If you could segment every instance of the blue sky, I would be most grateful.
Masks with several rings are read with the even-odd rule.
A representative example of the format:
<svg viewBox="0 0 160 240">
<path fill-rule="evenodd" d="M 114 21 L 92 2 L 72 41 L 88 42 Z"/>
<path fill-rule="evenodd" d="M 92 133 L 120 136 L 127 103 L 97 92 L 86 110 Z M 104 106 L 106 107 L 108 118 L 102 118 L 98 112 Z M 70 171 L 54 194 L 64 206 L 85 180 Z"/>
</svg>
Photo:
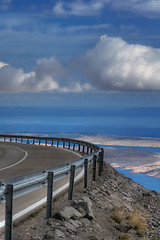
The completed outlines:
<svg viewBox="0 0 160 240">
<path fill-rule="evenodd" d="M 87 1 L 81 0 L 70 1 L 66 0 L 31 0 L 0 0 L 0 105 L 3 106 L 31 106 L 48 105 L 52 106 L 75 105 L 80 105 L 127 106 L 150 106 L 159 107 L 160 99 L 159 93 L 160 89 L 160 0 L 91 0 Z"/>
</svg>

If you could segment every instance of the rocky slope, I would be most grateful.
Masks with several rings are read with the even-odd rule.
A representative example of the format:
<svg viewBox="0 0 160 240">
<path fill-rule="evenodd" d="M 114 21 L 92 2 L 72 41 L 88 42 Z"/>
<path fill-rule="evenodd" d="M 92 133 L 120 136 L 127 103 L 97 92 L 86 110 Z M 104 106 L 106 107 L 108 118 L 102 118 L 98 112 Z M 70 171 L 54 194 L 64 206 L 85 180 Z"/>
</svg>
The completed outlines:
<svg viewBox="0 0 160 240">
<path fill-rule="evenodd" d="M 53 207 L 53 216 L 50 220 L 45 219 L 45 207 L 25 221 L 17 226 L 14 227 L 13 232 L 13 240 L 56 240 L 60 239 L 95 240 L 108 240 L 125 239 L 160 240 L 160 196 L 157 192 L 148 190 L 119 173 L 108 164 L 106 164 L 102 176 L 97 178 L 95 183 L 90 180 L 88 189 L 83 189 L 83 181 L 75 186 L 73 201 L 67 201 L 67 193 L 62 196 L 55 201 Z"/>
</svg>

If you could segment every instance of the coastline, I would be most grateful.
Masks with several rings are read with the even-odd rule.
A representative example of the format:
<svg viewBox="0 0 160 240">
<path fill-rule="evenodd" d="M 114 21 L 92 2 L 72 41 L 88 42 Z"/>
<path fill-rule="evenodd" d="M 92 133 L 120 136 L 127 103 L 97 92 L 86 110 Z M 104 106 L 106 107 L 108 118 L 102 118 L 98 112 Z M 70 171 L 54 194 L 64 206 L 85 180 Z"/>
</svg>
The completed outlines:
<svg viewBox="0 0 160 240">
<path fill-rule="evenodd" d="M 160 154 L 148 151 L 147 151 L 139 150 L 132 148 L 133 147 L 146 147 L 146 150 L 147 150 L 147 147 L 151 147 L 158 148 L 160 147 L 160 139 L 156 138 L 144 137 L 132 137 L 110 136 L 94 135 L 96 136 L 83 135 L 85 136 L 81 136 L 83 140 L 98 144 L 104 147 L 104 155 L 105 161 L 115 168 L 120 168 L 126 170 L 130 170 L 134 173 L 143 173 L 149 176 L 157 178 L 160 178 Z M 111 147 L 113 146 L 122 147 L 122 146 L 125 148 L 119 149 L 121 148 Z"/>
<path fill-rule="evenodd" d="M 109 163 L 115 168 L 121 168 L 127 170 L 132 170 L 133 173 L 143 173 L 149 176 L 160 178 L 160 154 L 147 151 L 137 150 L 138 149 L 128 148 L 119 149 L 108 147 L 104 147 L 105 157 L 105 161 Z"/>
<path fill-rule="evenodd" d="M 123 146 L 140 147 L 160 147 L 160 140 L 159 138 L 143 137 L 131 137 L 119 136 L 95 135 L 81 135 L 81 139 L 85 141 L 86 141 L 101 145 L 110 145 Z"/>
</svg>

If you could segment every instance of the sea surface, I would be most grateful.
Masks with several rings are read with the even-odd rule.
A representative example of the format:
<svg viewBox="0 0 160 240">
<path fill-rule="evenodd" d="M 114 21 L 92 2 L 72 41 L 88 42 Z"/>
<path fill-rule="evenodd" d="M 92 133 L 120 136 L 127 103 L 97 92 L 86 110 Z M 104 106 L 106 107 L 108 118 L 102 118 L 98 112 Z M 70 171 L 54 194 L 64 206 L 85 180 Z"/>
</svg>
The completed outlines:
<svg viewBox="0 0 160 240">
<path fill-rule="evenodd" d="M 0 106 L 0 133 L 3 134 L 29 133 L 34 134 L 45 134 L 50 136 L 69 137 L 77 137 L 83 134 L 88 135 L 96 135 L 94 134 L 108 135 L 132 137 L 141 137 L 160 138 L 160 108 L 142 107 L 101 107 L 16 107 Z M 153 177 L 148 177 L 143 174 L 134 174 L 127 170 L 117 169 L 125 175 L 131 178 L 135 181 L 152 190 L 160 191 L 160 179 L 156 179 Z M 160 153 L 160 149 L 158 148 L 136 147 L 137 149 Z M 119 147 L 118 145 L 113 147 Z"/>
<path fill-rule="evenodd" d="M 145 187 L 146 188 L 151 189 L 149 190 L 154 190 L 160 193 L 160 179 L 158 178 L 153 177 L 145 175 L 144 173 L 133 173 L 131 169 L 130 170 L 126 170 L 118 167 L 115 169 L 118 171 L 129 178 L 130 178 L 137 183 L 138 183 Z M 147 151 L 155 153 L 159 153 L 160 155 L 160 147 L 146 147 L 136 146 L 132 146 L 133 149 L 135 149 L 143 151 Z M 131 148 L 130 146 L 126 146 L 108 145 L 104 145 L 101 147 L 109 147 L 121 149 L 126 148 Z"/>
<path fill-rule="evenodd" d="M 110 107 L 0 107 L 0 132 L 22 132 L 51 133 L 70 133 L 93 134 L 111 135 L 128 136 L 155 137 L 160 137 L 160 108 L 146 108 Z"/>
<path fill-rule="evenodd" d="M 115 169 L 117 170 L 124 175 L 129 178 L 130 178 L 135 182 L 140 184 L 146 188 L 151 189 L 149 190 L 154 190 L 160 193 L 160 179 L 148 176 L 142 173 L 132 173 L 132 171 L 130 170 L 126 170 L 118 168 Z"/>
</svg>

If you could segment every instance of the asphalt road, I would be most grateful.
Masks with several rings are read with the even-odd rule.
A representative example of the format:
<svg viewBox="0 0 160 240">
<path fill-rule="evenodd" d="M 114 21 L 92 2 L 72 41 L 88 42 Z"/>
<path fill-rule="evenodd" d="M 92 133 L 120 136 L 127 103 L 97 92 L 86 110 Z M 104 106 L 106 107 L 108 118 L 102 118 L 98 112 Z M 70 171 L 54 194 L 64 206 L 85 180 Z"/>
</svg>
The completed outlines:
<svg viewBox="0 0 160 240">
<path fill-rule="evenodd" d="M 42 146 L 30 144 L 13 143 L 7 142 L 0 142 L 0 181 L 33 172 L 42 170 L 46 168 L 51 167 L 62 164 L 66 162 L 69 162 L 78 158 L 79 158 L 74 152 L 66 151 L 65 149 L 48 146 Z"/>
</svg>

